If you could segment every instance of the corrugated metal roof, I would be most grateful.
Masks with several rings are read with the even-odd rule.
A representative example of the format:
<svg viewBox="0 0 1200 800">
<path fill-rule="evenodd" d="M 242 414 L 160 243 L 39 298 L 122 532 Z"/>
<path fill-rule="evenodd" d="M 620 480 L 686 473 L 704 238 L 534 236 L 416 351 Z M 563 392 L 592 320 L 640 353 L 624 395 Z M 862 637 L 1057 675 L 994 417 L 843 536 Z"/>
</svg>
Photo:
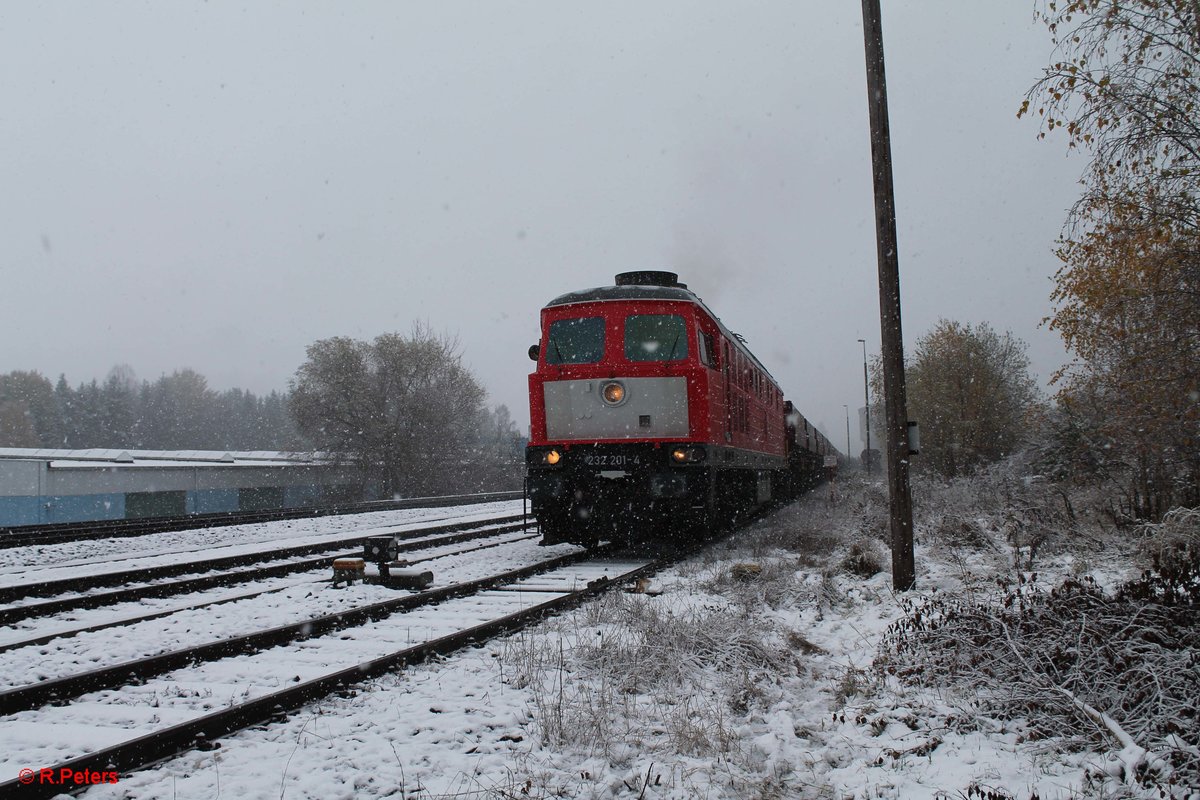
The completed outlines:
<svg viewBox="0 0 1200 800">
<path fill-rule="evenodd" d="M 102 449 L 82 449 L 78 450 L 56 449 L 0 448 L 0 459 L 46 461 L 53 467 L 86 466 L 222 466 L 284 466 L 329 463 L 323 454 L 268 451 L 204 451 L 200 450 L 168 451 Z"/>
</svg>

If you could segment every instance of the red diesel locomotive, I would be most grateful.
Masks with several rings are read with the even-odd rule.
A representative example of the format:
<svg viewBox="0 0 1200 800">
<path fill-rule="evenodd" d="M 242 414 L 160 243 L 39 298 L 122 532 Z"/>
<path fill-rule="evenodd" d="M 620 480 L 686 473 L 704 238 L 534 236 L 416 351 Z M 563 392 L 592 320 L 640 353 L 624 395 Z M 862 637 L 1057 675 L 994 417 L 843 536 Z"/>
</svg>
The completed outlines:
<svg viewBox="0 0 1200 800">
<path fill-rule="evenodd" d="M 773 378 L 746 346 L 672 272 L 644 271 L 617 274 L 616 285 L 564 294 L 541 310 L 541 340 L 529 350 L 538 367 L 529 377 L 531 432 L 526 455 L 528 495 L 546 543 L 570 542 L 592 546 L 599 540 L 701 529 L 728 523 L 765 502 L 787 498 L 819 479 L 825 455 L 839 455 L 829 441 L 792 408 Z"/>
</svg>

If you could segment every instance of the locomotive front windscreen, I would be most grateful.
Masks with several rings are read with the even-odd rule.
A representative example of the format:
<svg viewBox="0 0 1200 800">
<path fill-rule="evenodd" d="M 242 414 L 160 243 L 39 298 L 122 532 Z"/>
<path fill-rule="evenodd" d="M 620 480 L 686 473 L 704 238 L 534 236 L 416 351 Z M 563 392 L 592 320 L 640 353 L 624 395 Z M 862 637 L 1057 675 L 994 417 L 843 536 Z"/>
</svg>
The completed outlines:
<svg viewBox="0 0 1200 800">
<path fill-rule="evenodd" d="M 678 315 L 647 314 L 645 315 L 629 315 L 625 321 L 625 356 L 628 361 L 669 361 L 687 359 L 688 349 L 686 327 L 683 317 Z"/>
<path fill-rule="evenodd" d="M 546 357 L 546 364 L 582 364 L 599 362 L 603 356 L 605 327 L 603 317 L 588 317 L 584 318 L 564 319 L 553 321 L 549 327 Z"/>
</svg>

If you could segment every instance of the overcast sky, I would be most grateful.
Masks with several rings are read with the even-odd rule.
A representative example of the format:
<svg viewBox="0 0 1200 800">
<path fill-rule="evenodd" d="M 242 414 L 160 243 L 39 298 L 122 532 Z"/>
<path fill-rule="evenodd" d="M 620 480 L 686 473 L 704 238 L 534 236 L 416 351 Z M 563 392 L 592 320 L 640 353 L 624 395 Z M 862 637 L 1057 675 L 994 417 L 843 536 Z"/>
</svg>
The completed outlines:
<svg viewBox="0 0 1200 800">
<path fill-rule="evenodd" d="M 527 349 L 538 337 L 538 308 L 559 293 L 611 283 L 615 272 L 671 268 L 748 342 L 802 411 L 844 448 L 845 412 L 863 404 L 861 337 L 878 353 L 879 319 L 861 12 L 859 2 L 773 2 L 3 3 L 0 13 L 0 370 L 29 369 L 78 385 L 126 362 L 145 380 L 188 366 L 217 389 L 284 390 L 315 339 L 409 331 L 416 319 L 458 336 L 466 359 L 497 404 L 506 403 L 525 429 Z M 1049 311 L 1054 244 L 1084 165 L 1061 141 L 1036 141 L 1037 124 L 1014 113 L 1051 54 L 1048 34 L 1033 19 L 1033 0 L 884 0 L 884 34 L 896 183 L 904 333 L 909 346 L 941 317 L 990 324 L 1025 339 L 1042 384 L 1066 358 L 1057 336 L 1037 325 Z"/>
</svg>

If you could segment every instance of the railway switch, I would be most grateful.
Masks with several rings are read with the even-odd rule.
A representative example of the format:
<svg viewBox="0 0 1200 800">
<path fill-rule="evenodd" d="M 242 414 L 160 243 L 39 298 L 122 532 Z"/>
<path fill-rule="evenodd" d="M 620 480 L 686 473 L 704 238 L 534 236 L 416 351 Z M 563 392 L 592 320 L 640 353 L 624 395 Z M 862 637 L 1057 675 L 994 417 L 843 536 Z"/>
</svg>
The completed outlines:
<svg viewBox="0 0 1200 800">
<path fill-rule="evenodd" d="M 396 559 L 398 552 L 398 545 L 394 536 L 373 536 L 365 539 L 363 549 L 363 560 L 373 563 L 386 563 Z"/>
</svg>

